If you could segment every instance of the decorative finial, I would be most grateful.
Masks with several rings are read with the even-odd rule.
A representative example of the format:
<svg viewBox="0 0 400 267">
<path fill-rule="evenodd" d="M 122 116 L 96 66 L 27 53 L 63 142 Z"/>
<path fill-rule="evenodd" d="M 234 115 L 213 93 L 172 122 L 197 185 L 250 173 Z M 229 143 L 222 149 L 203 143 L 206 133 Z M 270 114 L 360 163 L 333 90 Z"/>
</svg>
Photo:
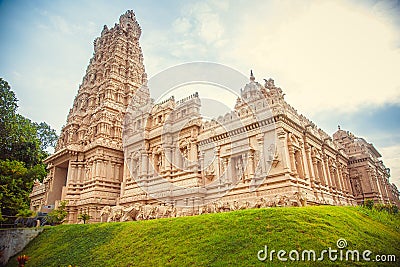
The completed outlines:
<svg viewBox="0 0 400 267">
<path fill-rule="evenodd" d="M 338 130 L 341 130 L 341 128 L 339 124 L 338 126 Z"/>
<path fill-rule="evenodd" d="M 255 78 L 253 74 L 253 73 L 252 69 L 250 75 L 250 80 L 253 81 L 255 80 Z"/>
</svg>

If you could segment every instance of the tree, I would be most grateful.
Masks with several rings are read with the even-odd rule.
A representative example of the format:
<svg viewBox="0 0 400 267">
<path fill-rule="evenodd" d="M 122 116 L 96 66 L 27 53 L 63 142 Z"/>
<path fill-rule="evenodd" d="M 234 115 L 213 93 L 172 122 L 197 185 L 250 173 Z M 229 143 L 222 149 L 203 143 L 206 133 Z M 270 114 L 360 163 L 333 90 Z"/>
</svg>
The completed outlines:
<svg viewBox="0 0 400 267">
<path fill-rule="evenodd" d="M 18 106 L 17 103 L 17 99 L 14 93 L 7 82 L 0 77 L 0 158 L 6 158 L 10 155 L 9 151 L 10 137 L 9 135 L 12 130 L 12 124 L 9 122 L 13 122 L 15 119 L 16 110 Z"/>
<path fill-rule="evenodd" d="M 14 92 L 12 91 L 10 86 L 9 86 L 8 82 L 0 78 L 0 107 L 2 107 L 0 110 L 0 123 L 3 123 L 11 118 L 15 113 L 18 106 L 17 103 L 17 99 Z"/>
<path fill-rule="evenodd" d="M 54 146 L 57 138 L 55 131 L 47 124 L 43 122 L 39 123 L 34 122 L 17 113 L 18 101 L 10 86 L 4 79 L 0 78 L 0 205 L 0 221 L 3 215 L 14 216 L 19 212 L 29 209 L 29 194 L 33 188 L 33 183 L 37 178 L 40 182 L 47 174 L 43 159 L 49 155 L 45 150 L 51 146 Z"/>
<path fill-rule="evenodd" d="M 88 213 L 84 212 L 82 214 L 81 212 L 78 216 L 78 219 L 83 221 L 84 225 L 85 224 L 87 223 L 85 222 L 91 219 L 91 217 Z"/>
<path fill-rule="evenodd" d="M 67 215 L 66 207 L 67 203 L 67 201 L 61 201 L 59 204 L 58 208 L 51 211 L 47 216 L 47 221 L 52 224 L 61 224 L 65 219 Z"/>
<path fill-rule="evenodd" d="M 36 123 L 37 134 L 39 141 L 40 139 L 41 146 L 40 146 L 43 152 L 44 151 L 48 148 L 51 147 L 55 147 L 58 137 L 55 130 L 50 127 L 47 123 L 43 122 L 42 122 L 38 124 Z"/>
<path fill-rule="evenodd" d="M 0 161 L 0 192 L 1 214 L 11 216 L 13 216 L 25 210 L 29 209 L 29 192 L 31 191 L 34 179 L 40 179 L 47 174 L 43 164 L 40 164 L 30 168 L 27 168 L 23 162 L 17 161 L 3 160 L 5 161 Z"/>
</svg>

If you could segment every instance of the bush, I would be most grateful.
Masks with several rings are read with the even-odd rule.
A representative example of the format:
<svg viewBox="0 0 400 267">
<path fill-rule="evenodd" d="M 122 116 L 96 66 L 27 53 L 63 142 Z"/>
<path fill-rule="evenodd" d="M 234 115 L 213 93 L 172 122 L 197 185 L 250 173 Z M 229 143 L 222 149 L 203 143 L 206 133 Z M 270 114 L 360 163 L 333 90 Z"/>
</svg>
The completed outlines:
<svg viewBox="0 0 400 267">
<path fill-rule="evenodd" d="M 397 206 L 396 205 L 388 204 L 376 204 L 375 206 L 374 204 L 374 209 L 376 209 L 378 211 L 384 211 L 390 214 L 397 214 L 399 210 Z"/>
<path fill-rule="evenodd" d="M 22 209 L 18 211 L 17 216 L 18 217 L 22 218 L 26 218 L 35 217 L 36 216 L 36 212 L 33 211 L 29 209 Z"/>
<path fill-rule="evenodd" d="M 47 214 L 47 222 L 51 223 L 49 224 L 53 224 L 57 225 L 62 223 L 65 219 L 67 215 L 66 207 L 67 203 L 67 201 L 61 201 L 59 207 L 56 209 Z"/>
<path fill-rule="evenodd" d="M 372 209 L 374 206 L 374 200 L 370 199 L 365 199 L 367 200 L 364 200 L 363 206 L 369 209 Z"/>
<path fill-rule="evenodd" d="M 78 216 L 78 219 L 83 221 L 84 224 L 91 219 L 91 216 L 85 212 L 84 213 L 80 213 Z"/>
</svg>

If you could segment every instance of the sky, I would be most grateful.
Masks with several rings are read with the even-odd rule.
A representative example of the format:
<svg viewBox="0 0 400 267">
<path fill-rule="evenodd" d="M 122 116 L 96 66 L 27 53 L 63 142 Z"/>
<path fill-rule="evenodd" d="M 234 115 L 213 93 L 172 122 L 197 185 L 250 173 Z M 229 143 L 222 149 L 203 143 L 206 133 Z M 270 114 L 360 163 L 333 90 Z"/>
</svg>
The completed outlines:
<svg viewBox="0 0 400 267">
<path fill-rule="evenodd" d="M 44 121 L 60 132 L 93 52 L 93 40 L 100 35 L 103 25 L 113 26 L 126 10 L 134 10 L 142 31 L 140 42 L 143 52 L 146 71 L 149 78 L 169 67 L 186 62 L 197 61 L 208 61 L 227 65 L 247 75 L 251 68 L 257 80 L 261 82 L 263 78 L 273 78 L 276 84 L 284 90 L 286 101 L 331 135 L 336 131 L 338 125 L 373 144 L 382 154 L 385 165 L 391 169 L 391 179 L 400 189 L 400 1 L 340 1 L 270 1 L 266 0 L 242 1 L 148 1 L 92 1 L 84 0 L 59 1 L 0 0 L 0 76 L 9 82 L 19 101 L 19 112 L 34 121 Z"/>
</svg>

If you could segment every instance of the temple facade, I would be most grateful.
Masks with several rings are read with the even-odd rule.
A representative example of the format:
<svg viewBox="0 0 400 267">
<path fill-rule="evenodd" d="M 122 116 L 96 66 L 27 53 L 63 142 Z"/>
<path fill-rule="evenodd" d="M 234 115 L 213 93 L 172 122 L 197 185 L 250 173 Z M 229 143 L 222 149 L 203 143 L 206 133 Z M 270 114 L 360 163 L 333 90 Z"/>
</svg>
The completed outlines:
<svg viewBox="0 0 400 267">
<path fill-rule="evenodd" d="M 119 23 L 109 30 L 105 25 L 100 37 L 94 41 L 94 53 L 63 128 L 54 154 L 45 160 L 49 173 L 43 182 L 36 182 L 31 195 L 31 208 L 35 210 L 48 211 L 57 206 L 60 201 L 66 200 L 68 212 L 67 222 L 76 224 L 79 213 L 88 212 L 92 222 L 101 221 L 101 212 L 106 207 L 131 207 L 135 205 L 149 206 L 163 203 L 192 210 L 188 214 L 198 214 L 203 207 L 212 203 L 226 203 L 231 207 L 240 203 L 253 203 L 261 199 L 269 206 L 304 205 L 359 205 L 366 199 L 372 199 L 378 203 L 390 203 L 399 205 L 399 192 L 395 185 L 389 182 L 390 173 L 381 160 L 381 156 L 374 146 L 346 131 L 340 129 L 331 137 L 286 102 L 281 88 L 277 87 L 272 79 L 265 79 L 263 84 L 257 82 L 252 72 L 248 83 L 244 85 L 232 111 L 211 120 L 205 120 L 200 113 L 201 101 L 198 93 L 194 92 L 184 99 L 176 100 L 172 97 L 160 103 L 154 103 L 150 96 L 139 40 L 141 29 L 132 10 L 120 16 Z"/>
</svg>

